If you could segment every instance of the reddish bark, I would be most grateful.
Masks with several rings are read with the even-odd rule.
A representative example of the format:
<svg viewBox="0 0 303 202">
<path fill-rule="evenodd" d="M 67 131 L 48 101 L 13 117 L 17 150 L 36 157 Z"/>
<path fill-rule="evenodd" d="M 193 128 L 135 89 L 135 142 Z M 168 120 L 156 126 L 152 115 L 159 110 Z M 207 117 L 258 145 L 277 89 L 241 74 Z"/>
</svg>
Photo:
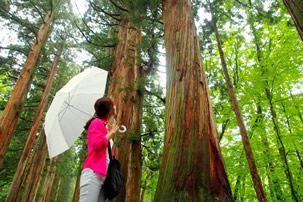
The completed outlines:
<svg viewBox="0 0 303 202">
<path fill-rule="evenodd" d="M 40 194 L 38 195 L 37 196 L 35 200 L 38 202 L 42 202 L 47 193 L 47 191 L 49 184 L 48 185 L 50 176 L 50 170 L 52 166 L 52 161 L 54 160 L 51 160 L 47 159 L 45 165 L 46 163 L 45 168 L 44 174 L 41 180 L 41 185 L 39 191 Z"/>
<path fill-rule="evenodd" d="M 51 191 L 52 193 L 52 188 L 55 177 L 56 171 L 55 160 L 52 162 L 52 166 L 50 172 L 50 176 L 47 183 L 48 185 L 47 191 L 45 195 L 44 194 L 43 202 L 47 202 L 50 201 Z"/>
<path fill-rule="evenodd" d="M 38 150 L 34 152 L 36 153 L 33 160 L 33 164 L 32 164 L 29 172 L 29 176 L 27 177 L 27 181 L 26 181 L 24 194 L 23 201 L 35 201 L 35 197 L 36 197 L 41 178 L 43 170 L 47 156 L 47 152 L 46 139 L 45 135 L 42 133 L 39 138 L 40 138 L 38 149 Z"/>
<path fill-rule="evenodd" d="M 77 181 L 76 182 L 75 189 L 72 202 L 78 202 L 80 197 L 80 176 L 81 175 L 77 176 Z"/>
<path fill-rule="evenodd" d="M 123 187 L 121 192 L 115 201 L 130 201 L 132 202 L 140 200 L 140 188 L 141 166 L 141 135 L 140 133 L 142 117 L 143 97 L 143 91 L 140 85 L 143 77 L 143 72 L 140 66 L 140 50 L 137 49 L 141 41 L 141 30 L 133 26 L 128 20 L 127 16 L 123 16 L 119 26 L 118 37 L 119 42 L 115 50 L 115 58 L 114 67 L 111 80 L 110 92 L 110 96 L 113 100 L 118 112 L 116 119 L 118 124 L 123 124 L 128 128 L 126 134 L 121 134 L 115 137 L 115 155 L 121 164 L 121 171 L 127 180 L 127 186 Z"/>
<path fill-rule="evenodd" d="M 219 145 L 219 137 L 216 128 L 207 85 L 207 81 L 203 64 L 194 22 L 191 4 L 189 0 L 165 0 L 163 9 L 167 68 L 166 121 L 166 132 L 164 152 L 157 189 L 155 196 L 155 201 L 233 201 L 232 196 Z"/>
<path fill-rule="evenodd" d="M 36 40 L 33 45 L 27 59 L 25 63 L 18 79 L 15 87 L 7 103 L 2 115 L 0 119 L 0 166 L 1 166 L 9 145 L 19 117 L 22 109 L 24 100 L 26 99 L 26 95 L 32 79 L 31 79 L 34 73 L 35 65 L 41 49 L 46 37 L 53 17 L 53 13 L 49 12 L 46 16 L 42 25 L 38 33 Z"/>
</svg>

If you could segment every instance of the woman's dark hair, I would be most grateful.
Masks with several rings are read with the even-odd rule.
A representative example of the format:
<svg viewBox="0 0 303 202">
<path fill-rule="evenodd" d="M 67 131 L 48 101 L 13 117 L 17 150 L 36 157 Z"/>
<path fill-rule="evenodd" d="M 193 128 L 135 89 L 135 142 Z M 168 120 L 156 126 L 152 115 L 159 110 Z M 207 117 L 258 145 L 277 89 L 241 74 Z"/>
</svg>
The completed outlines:
<svg viewBox="0 0 303 202">
<path fill-rule="evenodd" d="M 95 109 L 95 115 L 97 116 L 90 119 L 89 119 L 84 127 L 87 131 L 93 119 L 98 118 L 107 119 L 109 114 L 113 107 L 113 102 L 110 98 L 106 97 L 103 97 L 96 100 L 94 107 Z"/>
</svg>

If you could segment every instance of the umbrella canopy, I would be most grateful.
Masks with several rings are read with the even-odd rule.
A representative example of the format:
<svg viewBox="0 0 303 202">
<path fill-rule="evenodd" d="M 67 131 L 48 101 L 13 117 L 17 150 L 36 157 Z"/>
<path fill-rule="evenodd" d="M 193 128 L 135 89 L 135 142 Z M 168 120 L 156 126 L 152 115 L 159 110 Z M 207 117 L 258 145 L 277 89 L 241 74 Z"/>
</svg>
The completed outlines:
<svg viewBox="0 0 303 202">
<path fill-rule="evenodd" d="M 91 118 L 94 114 L 94 104 L 97 99 L 103 96 L 105 89 L 107 77 L 107 72 L 98 68 L 88 68 L 74 77 L 61 89 L 57 92 L 51 105 L 46 114 L 44 128 L 48 147 L 49 157 L 51 158 L 67 150 L 75 141 L 82 132 L 84 128 L 83 128 L 87 120 Z"/>
</svg>

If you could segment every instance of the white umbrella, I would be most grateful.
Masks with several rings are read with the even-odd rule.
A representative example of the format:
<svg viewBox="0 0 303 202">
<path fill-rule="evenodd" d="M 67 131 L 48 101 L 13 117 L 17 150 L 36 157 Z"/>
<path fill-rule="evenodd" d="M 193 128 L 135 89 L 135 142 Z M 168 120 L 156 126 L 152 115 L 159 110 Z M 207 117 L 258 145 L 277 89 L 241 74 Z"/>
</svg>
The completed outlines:
<svg viewBox="0 0 303 202">
<path fill-rule="evenodd" d="M 107 77 L 107 72 L 98 68 L 88 68 L 74 77 L 61 89 L 57 92 L 51 105 L 46 115 L 44 128 L 48 147 L 49 157 L 52 158 L 67 150 L 75 141 L 84 129 L 84 126 L 87 120 L 91 118 L 94 114 L 94 104 L 97 99 L 103 96 L 105 89 Z"/>
</svg>

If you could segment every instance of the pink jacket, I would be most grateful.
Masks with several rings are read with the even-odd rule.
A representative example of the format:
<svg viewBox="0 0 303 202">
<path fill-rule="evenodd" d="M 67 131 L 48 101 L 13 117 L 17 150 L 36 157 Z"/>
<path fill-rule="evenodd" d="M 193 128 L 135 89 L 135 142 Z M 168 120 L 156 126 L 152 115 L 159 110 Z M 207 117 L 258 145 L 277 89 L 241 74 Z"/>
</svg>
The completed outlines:
<svg viewBox="0 0 303 202">
<path fill-rule="evenodd" d="M 107 130 L 104 124 L 107 124 L 107 121 L 103 119 L 95 118 L 91 123 L 88 129 L 88 155 L 84 163 L 83 169 L 85 168 L 89 168 L 93 170 L 98 174 L 105 176 L 107 175 L 107 166 L 106 164 L 107 150 L 109 142 L 106 137 L 107 131 Z"/>
</svg>

